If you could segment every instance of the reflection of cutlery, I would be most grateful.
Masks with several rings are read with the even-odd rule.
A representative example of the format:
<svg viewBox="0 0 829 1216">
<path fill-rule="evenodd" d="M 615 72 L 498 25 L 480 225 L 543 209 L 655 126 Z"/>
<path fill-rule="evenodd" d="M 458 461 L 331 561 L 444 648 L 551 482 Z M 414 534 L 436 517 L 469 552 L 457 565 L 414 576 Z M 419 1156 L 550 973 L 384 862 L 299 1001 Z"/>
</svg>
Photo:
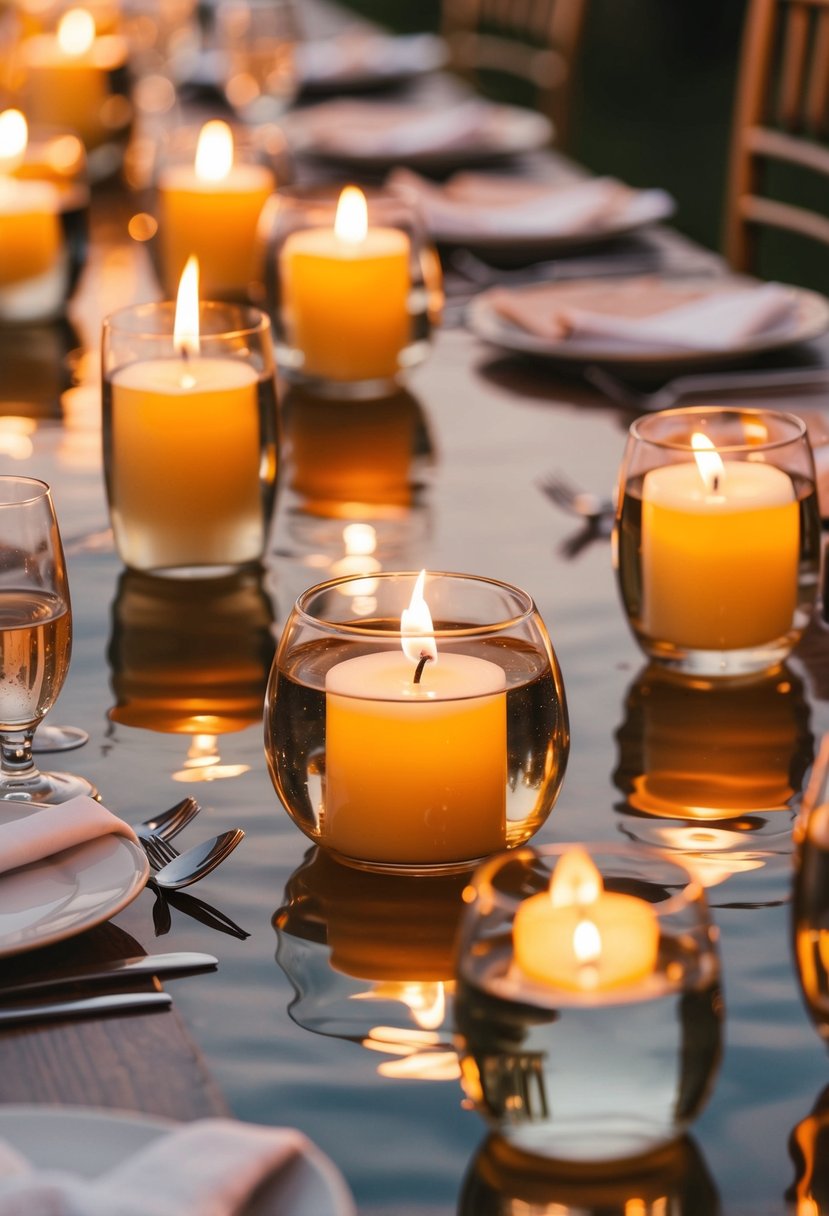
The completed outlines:
<svg viewBox="0 0 829 1216">
<path fill-rule="evenodd" d="M 0 1027 L 18 1024 L 30 1024 L 41 1021 L 141 1011 L 149 1011 L 169 1008 L 173 1001 L 169 993 L 158 991 L 107 994 L 78 998 L 70 998 L 53 1002 L 40 1002 L 16 1005 L 0 1008 Z"/>
<path fill-rule="evenodd" d="M 0 986 L 0 1000 L 37 993 L 77 984 L 97 984 L 103 982 L 119 982 L 141 977 L 164 975 L 168 977 L 182 976 L 213 969 L 218 965 L 218 961 L 213 955 L 191 952 L 177 952 L 163 954 L 139 956 L 63 969 L 41 979 L 35 979 L 8 986 Z"/>
</svg>

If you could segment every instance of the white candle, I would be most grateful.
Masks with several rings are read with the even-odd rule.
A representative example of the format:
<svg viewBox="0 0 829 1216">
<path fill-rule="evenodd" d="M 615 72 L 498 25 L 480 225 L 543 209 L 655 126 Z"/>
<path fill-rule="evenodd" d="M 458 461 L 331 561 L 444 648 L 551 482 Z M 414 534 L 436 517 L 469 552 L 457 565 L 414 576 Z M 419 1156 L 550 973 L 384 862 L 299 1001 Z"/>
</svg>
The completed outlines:
<svg viewBox="0 0 829 1216">
<path fill-rule="evenodd" d="M 647 472 L 642 486 L 642 627 L 651 639 L 697 650 L 732 650 L 765 644 L 784 636 L 792 627 L 797 595 L 799 532 L 799 512 L 792 481 L 786 473 L 769 464 L 751 461 L 722 460 L 712 451 L 718 470 L 701 472 L 696 462 L 666 465 Z"/>
<path fill-rule="evenodd" d="M 418 647 L 408 652 L 386 650 L 346 660 L 330 669 L 326 678 L 326 761 L 323 842 L 348 857 L 381 863 L 436 865 L 475 859 L 504 847 L 507 763 L 505 675 L 501 666 L 475 656 L 442 651 L 436 660 L 426 661 L 419 682 L 415 681 Z"/>
</svg>

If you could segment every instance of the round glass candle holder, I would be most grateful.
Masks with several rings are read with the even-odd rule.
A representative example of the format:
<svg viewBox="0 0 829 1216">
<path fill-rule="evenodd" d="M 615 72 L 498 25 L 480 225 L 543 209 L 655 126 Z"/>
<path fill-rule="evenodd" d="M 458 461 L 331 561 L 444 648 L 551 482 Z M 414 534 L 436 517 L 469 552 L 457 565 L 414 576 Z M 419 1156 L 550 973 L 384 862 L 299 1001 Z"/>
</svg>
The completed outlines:
<svg viewBox="0 0 829 1216">
<path fill-rule="evenodd" d="M 522 844 L 544 823 L 557 798 L 569 753 L 569 727 L 563 682 L 552 644 L 530 595 L 507 584 L 466 574 L 428 573 L 424 593 L 431 612 L 438 661 L 426 664 L 417 683 L 417 662 L 406 657 L 401 643 L 420 640 L 400 631 L 401 614 L 410 603 L 417 572 L 378 572 L 371 576 L 341 577 L 311 588 L 300 596 L 284 628 L 270 677 L 265 708 L 265 749 L 272 780 L 286 812 L 309 838 L 350 865 L 377 870 L 430 873 L 468 868 L 490 853 Z"/>
<path fill-rule="evenodd" d="M 0 262 L 0 323 L 26 323 L 56 320 L 64 315 L 87 258 L 89 235 L 89 191 L 86 155 L 81 139 L 68 131 L 30 129 L 24 157 L 14 173 L 0 179 L 0 246 L 5 251 Z"/>
<path fill-rule="evenodd" d="M 334 231 L 341 190 L 281 190 L 276 197 L 270 219 L 266 263 L 266 285 L 281 372 L 289 379 L 305 382 L 317 392 L 349 396 L 368 396 L 388 392 L 391 384 L 428 355 L 431 327 L 430 302 L 434 292 L 434 255 L 419 217 L 408 202 L 390 195 L 366 191 L 368 231 L 360 239 L 344 239 Z"/>
<path fill-rule="evenodd" d="M 175 298 L 182 271 L 190 255 L 195 255 L 199 262 L 201 295 L 206 299 L 248 300 L 264 305 L 265 232 L 273 191 L 291 180 L 293 171 L 283 131 L 273 124 L 250 129 L 221 121 L 177 128 L 154 146 L 146 204 L 152 220 L 147 245 L 160 284 L 167 298 Z"/>
<path fill-rule="evenodd" d="M 605 898 L 631 897 L 656 935 L 656 955 L 651 967 L 606 979 L 600 947 L 582 972 L 555 968 L 542 979 L 532 977 L 516 955 L 516 919 L 525 902 L 537 895 L 546 904 L 551 876 L 570 845 L 529 847 L 489 860 L 476 872 L 465 895 L 466 907 L 459 931 L 455 1015 L 464 1091 L 472 1104 L 505 1141 L 530 1154 L 565 1160 L 607 1160 L 634 1157 L 668 1143 L 681 1134 L 703 1105 L 720 1058 L 722 1009 L 716 940 L 702 887 L 681 864 L 654 850 L 599 844 L 585 846 L 604 883 Z M 561 914 L 574 911 L 555 907 L 549 899 L 549 919 L 544 918 L 537 942 L 551 959 L 575 950 L 564 938 Z M 633 928 L 606 947 L 609 963 L 626 965 L 640 945 Z"/>
<path fill-rule="evenodd" d="M 767 410 L 708 406 L 669 410 L 643 417 L 632 423 L 619 477 L 614 557 L 622 600 L 637 642 L 650 657 L 687 674 L 717 678 L 741 676 L 773 669 L 790 653 L 809 620 L 818 584 L 821 537 L 814 464 L 804 422 L 795 416 Z"/>
<path fill-rule="evenodd" d="M 248 306 L 208 302 L 199 305 L 199 354 L 184 355 L 176 350 L 173 336 L 175 304 L 163 302 L 130 307 L 109 315 L 103 326 L 103 446 L 106 489 L 116 548 L 124 564 L 133 569 L 177 576 L 217 576 L 261 561 L 265 551 L 276 489 L 278 429 L 274 364 L 269 321 L 264 314 Z"/>
</svg>

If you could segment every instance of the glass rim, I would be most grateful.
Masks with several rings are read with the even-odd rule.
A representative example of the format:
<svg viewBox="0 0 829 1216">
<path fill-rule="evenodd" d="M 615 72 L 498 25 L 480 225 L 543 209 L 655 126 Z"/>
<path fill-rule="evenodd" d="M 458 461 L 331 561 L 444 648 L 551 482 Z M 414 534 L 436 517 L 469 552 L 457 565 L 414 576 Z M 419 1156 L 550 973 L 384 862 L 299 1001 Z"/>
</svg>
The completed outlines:
<svg viewBox="0 0 829 1216">
<path fill-rule="evenodd" d="M 0 493 L 0 508 L 21 506 L 31 502 L 35 502 L 45 497 L 49 497 L 51 492 L 50 485 L 40 479 L 20 474 L 1 474 L 0 479 L 0 491 L 3 486 L 13 482 L 29 486 L 33 491 L 26 496 L 4 501 Z"/>
<path fill-rule="evenodd" d="M 168 299 L 133 304 L 117 309 L 103 318 L 102 326 L 104 334 L 115 334 L 133 339 L 156 340 L 173 337 L 176 305 L 176 301 Z M 220 339 L 232 340 L 248 335 L 267 334 L 271 327 L 270 319 L 266 313 L 255 305 L 232 301 L 199 300 L 199 319 L 205 314 L 214 315 L 222 310 L 234 311 L 237 317 L 250 317 L 250 324 L 231 324 L 217 331 L 200 332 L 201 341 L 214 341 Z M 147 327 L 132 328 L 121 323 L 128 317 L 139 319 L 143 316 L 169 316 L 169 325 L 162 329 L 154 329 Z"/>
<path fill-rule="evenodd" d="M 630 438 L 654 447 L 669 451 L 693 453 L 694 449 L 690 441 L 681 441 L 667 437 L 653 436 L 647 433 L 651 426 L 666 420 L 688 416 L 718 416 L 740 419 L 750 418 L 762 420 L 770 418 L 792 428 L 793 434 L 757 442 L 717 443 L 717 451 L 728 453 L 770 451 L 804 438 L 807 433 L 807 426 L 801 417 L 786 411 L 778 411 L 761 407 L 748 407 L 704 405 L 678 407 L 654 412 L 640 416 L 629 427 Z"/>
<path fill-rule="evenodd" d="M 597 840 L 593 841 L 563 841 L 535 845 L 526 844 L 511 850 L 500 852 L 482 862 L 470 878 L 467 891 L 474 890 L 479 899 L 483 896 L 490 907 L 496 906 L 513 915 L 529 895 L 510 895 L 500 890 L 493 882 L 494 875 L 504 866 L 519 860 L 526 863 L 555 856 L 559 858 L 574 847 L 582 847 L 595 862 L 596 856 L 609 855 L 673 868 L 687 878 L 687 882 L 666 900 L 651 905 L 660 917 L 672 915 L 696 904 L 710 917 L 704 885 L 683 860 L 653 846 L 640 846 L 616 841 Z M 464 900 L 468 907 L 472 907 L 472 899 Z M 604 879 L 601 867 L 597 866 Z"/>
<path fill-rule="evenodd" d="M 380 629 L 354 622 L 336 622 L 310 612 L 308 606 L 310 599 L 351 583 L 364 583 L 368 579 L 379 582 L 395 579 L 409 579 L 414 583 L 421 571 L 379 571 L 368 573 L 358 573 L 340 576 L 315 585 L 302 592 L 295 602 L 294 611 L 309 626 L 323 627 L 333 632 L 356 637 L 395 640 L 410 636 L 399 629 Z M 459 572 L 432 570 L 426 569 L 427 578 L 452 579 L 482 584 L 506 592 L 524 606 L 520 612 L 496 622 L 453 628 L 434 628 L 428 635 L 437 639 L 457 639 L 496 633 L 521 624 L 538 611 L 533 598 L 526 592 L 512 584 L 491 577 Z"/>
</svg>

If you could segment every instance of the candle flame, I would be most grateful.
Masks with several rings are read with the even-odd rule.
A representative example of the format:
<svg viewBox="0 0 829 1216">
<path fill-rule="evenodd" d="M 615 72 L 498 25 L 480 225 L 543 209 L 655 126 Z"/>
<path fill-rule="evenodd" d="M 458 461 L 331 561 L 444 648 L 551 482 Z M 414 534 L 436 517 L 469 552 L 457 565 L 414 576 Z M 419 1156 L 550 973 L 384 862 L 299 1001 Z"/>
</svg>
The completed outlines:
<svg viewBox="0 0 829 1216">
<path fill-rule="evenodd" d="M 578 923 L 573 934 L 573 948 L 576 959 L 580 965 L 587 965 L 596 963 L 600 959 L 602 951 L 602 944 L 601 935 L 597 926 L 594 922 L 588 919 L 584 919 Z"/>
<path fill-rule="evenodd" d="M 181 276 L 176 303 L 173 344 L 175 350 L 183 355 L 197 355 L 200 349 L 199 322 L 199 264 L 197 258 L 191 255 L 186 264 Z"/>
<path fill-rule="evenodd" d="M 603 890 L 603 883 L 600 873 L 585 850 L 577 846 L 563 853 L 555 868 L 549 888 L 550 899 L 555 907 L 570 907 L 574 906 L 585 908 L 596 902 Z"/>
<path fill-rule="evenodd" d="M 28 125 L 22 112 L 15 109 L 9 109 L 0 113 L 0 174 L 10 174 L 15 172 L 23 162 L 28 141 Z"/>
<path fill-rule="evenodd" d="M 368 228 L 367 206 L 365 196 L 359 188 L 352 186 L 344 187 L 339 197 L 334 224 L 334 230 L 338 239 L 348 244 L 358 245 L 365 240 Z"/>
<path fill-rule="evenodd" d="M 437 661 L 437 650 L 433 634 L 433 624 L 430 611 L 423 595 L 426 572 L 422 569 L 415 584 L 408 608 L 403 610 L 401 617 L 401 645 L 404 653 L 411 662 L 417 665 L 423 656 L 427 655 L 432 661 Z"/>
<path fill-rule="evenodd" d="M 219 120 L 211 120 L 202 127 L 198 139 L 195 158 L 195 172 L 198 179 L 204 182 L 221 182 L 227 178 L 233 165 L 234 145 L 232 130 L 226 122 Z"/>
<path fill-rule="evenodd" d="M 724 471 L 724 464 L 711 440 L 702 433 L 694 432 L 691 437 L 691 441 L 697 466 L 707 491 L 714 492 L 721 488 Z"/>
<path fill-rule="evenodd" d="M 75 8 L 66 12 L 59 22 L 57 33 L 57 40 L 61 51 L 67 56 L 78 57 L 84 54 L 92 47 L 96 34 L 96 29 L 94 19 L 86 9 Z"/>
</svg>

